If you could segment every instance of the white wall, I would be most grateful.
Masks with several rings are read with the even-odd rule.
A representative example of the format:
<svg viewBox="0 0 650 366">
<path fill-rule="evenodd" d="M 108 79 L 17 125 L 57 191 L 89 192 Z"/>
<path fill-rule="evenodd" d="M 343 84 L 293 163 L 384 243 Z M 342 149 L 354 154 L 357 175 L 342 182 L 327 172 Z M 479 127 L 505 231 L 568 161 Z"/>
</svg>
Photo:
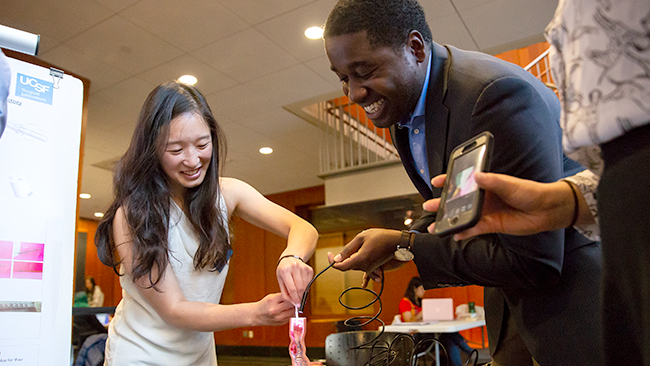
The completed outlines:
<svg viewBox="0 0 650 366">
<path fill-rule="evenodd" d="M 325 178 L 325 202 L 326 206 L 331 206 L 368 201 L 385 198 L 408 195 L 418 193 L 401 164 L 397 163 L 392 165 L 351 173 Z"/>
</svg>

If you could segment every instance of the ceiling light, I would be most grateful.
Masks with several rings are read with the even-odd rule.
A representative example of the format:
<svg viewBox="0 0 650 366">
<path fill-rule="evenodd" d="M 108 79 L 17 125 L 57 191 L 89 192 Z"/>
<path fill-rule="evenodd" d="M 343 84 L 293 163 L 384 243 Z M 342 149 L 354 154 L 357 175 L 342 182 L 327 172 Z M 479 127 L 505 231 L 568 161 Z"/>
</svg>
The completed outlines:
<svg viewBox="0 0 650 366">
<path fill-rule="evenodd" d="M 259 153 L 267 155 L 272 153 L 273 151 L 273 149 L 269 147 L 263 147 L 259 149 Z"/>
<path fill-rule="evenodd" d="M 407 210 L 404 219 L 404 224 L 405 226 L 409 226 L 413 221 L 413 211 L 411 210 Z"/>
<path fill-rule="evenodd" d="M 85 199 L 90 199 L 91 197 L 91 195 L 86 193 L 81 193 L 79 196 L 80 198 Z"/>
<path fill-rule="evenodd" d="M 96 212 L 95 214 L 94 212 L 94 216 L 98 218 L 102 218 L 104 215 L 104 213 L 100 212 Z"/>
<path fill-rule="evenodd" d="M 189 85 L 195 85 L 197 82 L 197 78 L 191 75 L 184 75 L 179 78 L 179 82 Z"/>
<path fill-rule="evenodd" d="M 312 39 L 318 39 L 322 38 L 323 34 L 323 29 L 324 28 L 315 26 L 307 29 L 306 29 L 304 33 L 307 38 Z"/>
</svg>

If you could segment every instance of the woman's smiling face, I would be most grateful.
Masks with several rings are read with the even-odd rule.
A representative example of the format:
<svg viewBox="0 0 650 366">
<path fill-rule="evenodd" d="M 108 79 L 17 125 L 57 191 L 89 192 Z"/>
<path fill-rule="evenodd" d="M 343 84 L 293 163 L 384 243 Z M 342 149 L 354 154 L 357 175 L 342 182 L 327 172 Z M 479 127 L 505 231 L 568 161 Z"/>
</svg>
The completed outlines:
<svg viewBox="0 0 650 366">
<path fill-rule="evenodd" d="M 170 122 L 168 138 L 161 159 L 161 163 L 163 170 L 167 175 L 171 185 L 174 196 L 181 198 L 185 189 L 199 186 L 203 182 L 212 157 L 212 140 L 209 126 L 201 116 L 195 113 L 185 113 L 176 117 Z"/>
</svg>

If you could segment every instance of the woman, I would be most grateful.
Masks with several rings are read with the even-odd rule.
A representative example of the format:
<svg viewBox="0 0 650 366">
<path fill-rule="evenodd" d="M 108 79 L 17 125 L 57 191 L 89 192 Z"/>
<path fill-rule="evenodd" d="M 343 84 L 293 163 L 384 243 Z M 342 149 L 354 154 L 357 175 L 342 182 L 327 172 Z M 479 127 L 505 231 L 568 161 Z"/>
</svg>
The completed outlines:
<svg viewBox="0 0 650 366">
<path fill-rule="evenodd" d="M 422 322 L 422 301 L 425 291 L 420 277 L 413 277 L 408 284 L 404 297 L 400 302 L 399 309 L 401 316 L 403 322 Z M 462 366 L 461 353 L 461 349 L 468 354 L 474 350 L 467 344 L 465 340 L 457 331 L 453 333 L 441 333 L 438 338 L 440 342 L 444 347 L 447 353 L 450 366 Z M 416 338 L 416 342 L 431 337 L 421 336 Z"/>
<path fill-rule="evenodd" d="M 404 298 L 400 301 L 399 308 L 402 322 L 418 322 L 422 321 L 422 299 L 425 293 L 425 290 L 419 277 L 413 277 L 410 281 L 405 292 Z"/>
<path fill-rule="evenodd" d="M 294 313 L 294 304 L 299 304 L 305 288 L 313 275 L 313 269 L 305 264 L 315 249 L 318 234 L 314 227 L 287 210 L 269 201 L 249 185 L 236 179 L 219 176 L 225 156 L 225 145 L 221 130 L 203 96 L 194 87 L 175 82 L 157 86 L 145 101 L 129 148 L 118 164 L 114 178 L 115 200 L 99 225 L 95 240 L 102 263 L 118 269 L 124 295 L 110 324 L 106 352 L 106 365 L 160 364 L 177 365 L 217 365 L 213 332 L 229 328 L 285 324 Z M 255 225 L 287 238 L 289 243 L 278 261 L 276 272 L 282 293 L 270 294 L 257 302 L 229 305 L 219 305 L 232 250 L 229 238 L 228 222 L 234 214 Z"/>
<path fill-rule="evenodd" d="M 85 285 L 88 302 L 88 307 L 102 307 L 104 303 L 104 299 L 105 297 L 100 287 L 96 285 L 95 279 L 91 276 L 87 276 L 85 280 Z"/>
</svg>

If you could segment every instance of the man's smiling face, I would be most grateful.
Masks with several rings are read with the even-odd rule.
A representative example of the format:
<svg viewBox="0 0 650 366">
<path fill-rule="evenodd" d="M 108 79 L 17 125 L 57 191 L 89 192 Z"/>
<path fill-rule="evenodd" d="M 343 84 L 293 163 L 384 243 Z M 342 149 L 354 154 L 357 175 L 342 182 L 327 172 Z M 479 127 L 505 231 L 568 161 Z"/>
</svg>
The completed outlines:
<svg viewBox="0 0 650 366">
<path fill-rule="evenodd" d="M 372 47 L 364 31 L 360 32 L 325 38 L 325 48 L 333 70 L 341 80 L 343 92 L 354 102 L 363 107 L 367 115 L 377 127 L 386 128 L 398 122 L 415 108 L 422 89 L 426 72 L 426 64 L 422 67 L 424 51 L 411 48 L 411 40 L 398 50 L 385 46 Z"/>
</svg>

